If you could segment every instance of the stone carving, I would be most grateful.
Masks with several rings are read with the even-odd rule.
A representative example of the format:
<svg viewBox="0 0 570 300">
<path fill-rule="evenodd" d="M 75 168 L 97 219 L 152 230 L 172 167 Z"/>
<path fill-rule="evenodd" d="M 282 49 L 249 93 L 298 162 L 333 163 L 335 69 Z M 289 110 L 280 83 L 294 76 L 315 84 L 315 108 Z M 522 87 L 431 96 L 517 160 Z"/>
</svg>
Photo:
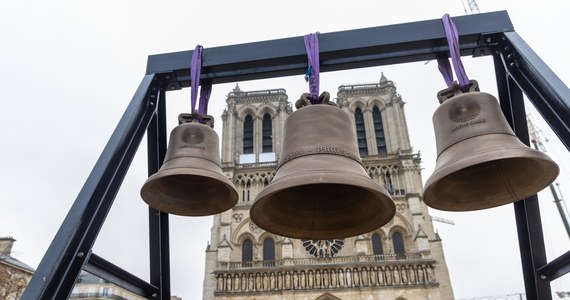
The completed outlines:
<svg viewBox="0 0 570 300">
<path fill-rule="evenodd" d="M 243 214 L 241 213 L 234 213 L 233 216 L 232 216 L 236 223 L 240 223 L 241 222 L 243 218 Z"/>
<path fill-rule="evenodd" d="M 250 231 L 256 234 L 262 233 L 261 232 L 262 230 L 255 224 L 254 223 L 250 221 L 249 224 Z"/>
</svg>

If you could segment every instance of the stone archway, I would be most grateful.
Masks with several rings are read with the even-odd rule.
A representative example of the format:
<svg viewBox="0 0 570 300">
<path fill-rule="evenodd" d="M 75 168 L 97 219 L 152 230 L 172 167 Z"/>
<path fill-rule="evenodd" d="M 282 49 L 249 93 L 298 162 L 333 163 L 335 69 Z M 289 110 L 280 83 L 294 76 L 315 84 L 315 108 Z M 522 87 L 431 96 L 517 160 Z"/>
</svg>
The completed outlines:
<svg viewBox="0 0 570 300">
<path fill-rule="evenodd" d="M 341 300 L 341 299 L 329 293 L 326 293 L 316 298 L 315 300 Z"/>
</svg>

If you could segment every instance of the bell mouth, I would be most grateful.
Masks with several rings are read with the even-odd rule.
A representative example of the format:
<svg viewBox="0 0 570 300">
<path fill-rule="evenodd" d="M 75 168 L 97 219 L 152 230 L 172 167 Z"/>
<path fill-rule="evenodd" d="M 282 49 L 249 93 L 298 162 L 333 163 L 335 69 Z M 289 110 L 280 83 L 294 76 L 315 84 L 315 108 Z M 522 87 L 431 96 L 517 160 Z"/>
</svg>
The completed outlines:
<svg viewBox="0 0 570 300">
<path fill-rule="evenodd" d="M 166 213 L 184 216 L 204 216 L 216 214 L 223 212 L 233 207 L 238 202 L 238 195 L 232 183 L 223 175 L 213 171 L 202 169 L 184 167 L 182 168 L 173 168 L 159 171 L 153 175 L 146 181 L 141 190 L 141 197 L 149 206 Z"/>
<path fill-rule="evenodd" d="M 515 136 L 504 134 L 491 134 L 476 137 L 460 142 L 445 150 L 438 158 L 435 170 L 426 183 L 423 196 L 426 204 L 435 209 L 450 211 L 471 211 L 491 208 L 518 201 L 535 194 L 546 187 L 555 180 L 559 173 L 559 166 L 542 152 L 532 149 L 525 145 Z"/>
<path fill-rule="evenodd" d="M 267 186 L 258 196 L 250 211 L 251 219 L 256 225 L 265 230 L 281 236 L 303 239 L 316 239 L 320 240 L 355 236 L 370 232 L 381 227 L 390 221 L 395 216 L 395 205 L 387 191 L 381 186 L 366 176 L 356 175 L 350 172 L 329 171 L 317 175 L 313 172 L 297 173 L 293 176 L 284 177 Z"/>
</svg>

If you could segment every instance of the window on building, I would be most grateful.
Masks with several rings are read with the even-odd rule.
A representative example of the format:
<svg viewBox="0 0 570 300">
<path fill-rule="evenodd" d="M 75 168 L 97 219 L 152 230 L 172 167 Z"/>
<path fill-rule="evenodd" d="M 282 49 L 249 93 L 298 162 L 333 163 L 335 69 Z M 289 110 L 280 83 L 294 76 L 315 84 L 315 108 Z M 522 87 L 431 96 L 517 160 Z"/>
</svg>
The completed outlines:
<svg viewBox="0 0 570 300">
<path fill-rule="evenodd" d="M 245 118 L 244 120 L 243 139 L 243 154 L 252 154 L 253 152 L 253 120 L 252 116 L 248 114 Z"/>
<path fill-rule="evenodd" d="M 271 116 L 267 113 L 265 113 L 263 118 L 262 127 L 262 152 L 266 153 L 269 152 L 273 152 L 272 137 L 272 121 Z"/>
<path fill-rule="evenodd" d="M 383 249 L 382 244 L 381 237 L 378 233 L 374 233 L 372 236 L 372 243 L 373 255 L 382 255 L 383 253 Z"/>
<path fill-rule="evenodd" d="M 249 239 L 245 239 L 242 244 L 242 265 L 246 267 L 250 267 L 252 266 L 253 256 L 253 245 L 251 240 Z"/>
<path fill-rule="evenodd" d="M 366 134 L 364 121 L 364 117 L 361 109 L 360 108 L 356 108 L 355 113 L 355 121 L 357 138 L 359 151 L 360 155 L 368 155 L 368 152 L 366 138 Z"/>
<path fill-rule="evenodd" d="M 392 237 L 394 252 L 395 253 L 397 258 L 401 259 L 405 258 L 405 249 L 403 237 L 401 233 L 397 231 L 393 233 Z"/>
<path fill-rule="evenodd" d="M 378 154 L 386 154 L 387 152 L 386 144 L 385 140 L 383 124 L 382 120 L 381 113 L 378 107 L 375 106 L 373 109 L 373 114 L 372 112 L 373 117 L 374 127 L 376 139 Z"/>
<path fill-rule="evenodd" d="M 263 245 L 263 256 L 264 266 L 274 266 L 275 262 L 275 244 L 273 239 L 269 237 L 264 240 Z"/>
</svg>

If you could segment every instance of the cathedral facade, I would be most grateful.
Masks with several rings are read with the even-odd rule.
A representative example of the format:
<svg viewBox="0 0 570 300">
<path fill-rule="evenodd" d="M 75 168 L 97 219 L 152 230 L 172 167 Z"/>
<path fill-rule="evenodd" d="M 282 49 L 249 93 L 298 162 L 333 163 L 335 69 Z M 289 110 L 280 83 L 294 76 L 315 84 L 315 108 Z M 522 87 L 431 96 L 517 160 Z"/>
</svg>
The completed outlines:
<svg viewBox="0 0 570 300">
<path fill-rule="evenodd" d="M 414 153 L 410 144 L 404 111 L 404 103 L 394 84 L 383 75 L 378 83 L 339 86 L 335 103 L 350 115 L 356 135 L 362 163 L 372 179 L 385 187 L 392 197 L 396 207 L 396 215 L 387 224 L 368 233 L 349 238 L 329 240 L 302 240 L 279 236 L 263 230 L 250 220 L 249 210 L 259 192 L 271 182 L 276 170 L 282 143 L 284 122 L 293 110 L 285 90 L 279 89 L 245 92 L 236 87 L 227 97 L 227 106 L 222 115 L 221 157 L 224 174 L 234 182 L 240 198 L 235 207 L 214 217 L 210 243 L 207 249 L 203 299 L 301 299 L 306 300 L 361 299 L 395 299 L 400 300 L 423 299 L 454 299 L 440 238 L 434 231 L 431 218 L 422 199 L 421 161 L 419 153 Z"/>
</svg>

